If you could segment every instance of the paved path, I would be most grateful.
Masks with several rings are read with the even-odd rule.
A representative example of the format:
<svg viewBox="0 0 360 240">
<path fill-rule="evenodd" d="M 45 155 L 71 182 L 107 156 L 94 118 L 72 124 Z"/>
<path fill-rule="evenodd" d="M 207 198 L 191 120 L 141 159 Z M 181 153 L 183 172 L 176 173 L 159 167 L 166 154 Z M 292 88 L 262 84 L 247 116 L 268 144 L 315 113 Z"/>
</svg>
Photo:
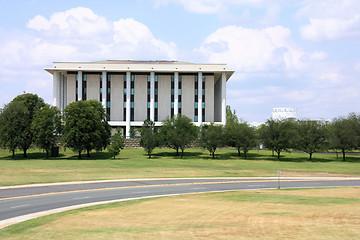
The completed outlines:
<svg viewBox="0 0 360 240">
<path fill-rule="evenodd" d="M 271 189 L 278 188 L 279 183 L 277 178 L 197 178 L 189 179 L 157 179 L 96 181 L 90 182 L 64 183 L 31 185 L 26 186 L 0 187 L 0 228 L 16 223 L 40 216 L 86 206 L 133 199 L 194 193 L 213 192 L 228 191 L 250 189 Z M 360 186 L 360 178 L 310 178 L 303 177 L 299 178 L 281 178 L 280 184 L 282 188 L 329 187 Z"/>
</svg>

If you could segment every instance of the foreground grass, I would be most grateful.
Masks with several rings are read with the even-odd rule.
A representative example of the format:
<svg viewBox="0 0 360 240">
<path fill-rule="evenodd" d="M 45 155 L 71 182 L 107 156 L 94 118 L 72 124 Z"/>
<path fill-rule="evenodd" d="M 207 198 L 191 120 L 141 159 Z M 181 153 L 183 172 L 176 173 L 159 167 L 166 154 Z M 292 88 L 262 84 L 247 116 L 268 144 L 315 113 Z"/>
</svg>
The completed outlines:
<svg viewBox="0 0 360 240">
<path fill-rule="evenodd" d="M 184 158 L 177 157 L 172 149 L 156 149 L 152 158 L 148 159 L 143 149 L 124 149 L 118 158 L 113 160 L 108 152 L 92 153 L 91 158 L 77 159 L 77 155 L 69 150 L 62 152 L 60 158 L 45 159 L 45 154 L 36 150 L 29 151 L 27 159 L 21 158 L 22 154 L 18 152 L 14 161 L 7 151 L 0 150 L 0 186 L 18 185 L 25 184 L 58 182 L 92 180 L 99 180 L 129 178 L 183 177 L 242 177 L 265 176 L 276 176 L 277 170 L 281 168 L 283 176 L 316 176 L 343 175 L 360 176 L 360 156 L 349 156 L 346 162 L 336 159 L 335 155 L 316 154 L 311 162 L 307 161 L 308 155 L 300 153 L 284 153 L 279 161 L 272 157 L 270 151 L 250 151 L 247 161 L 237 156 L 236 150 L 226 149 L 219 149 L 215 159 L 211 158 L 206 150 L 198 149 L 190 149 L 185 152 Z"/>
<path fill-rule="evenodd" d="M 281 190 L 257 190 L 220 193 L 195 194 L 116 203 L 76 210 L 39 218 L 11 226 L 0 231 L 0 238 L 5 240 L 36 239 L 85 239 L 89 240 L 96 239 L 253 239 L 357 239 L 360 235 L 360 188 L 334 188 L 332 189 L 303 189 Z"/>
</svg>

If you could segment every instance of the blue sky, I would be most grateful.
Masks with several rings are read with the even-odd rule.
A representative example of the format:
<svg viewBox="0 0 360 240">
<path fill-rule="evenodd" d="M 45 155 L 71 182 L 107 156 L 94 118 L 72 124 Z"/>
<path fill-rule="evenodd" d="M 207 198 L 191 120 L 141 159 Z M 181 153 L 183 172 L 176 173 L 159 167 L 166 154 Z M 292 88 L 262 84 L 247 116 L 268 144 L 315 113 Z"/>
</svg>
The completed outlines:
<svg viewBox="0 0 360 240">
<path fill-rule="evenodd" d="M 85 0 L 60 1 L 46 0 L 0 0 L 0 107 L 9 102 L 16 96 L 24 91 L 39 94 L 47 103 L 52 103 L 52 76 L 42 69 L 51 66 L 53 61 L 94 61 L 112 59 L 163 60 L 175 60 L 199 63 L 226 63 L 235 73 L 229 81 L 227 87 L 227 102 L 240 118 L 251 123 L 261 123 L 271 116 L 272 107 L 297 107 L 299 117 L 311 119 L 331 119 L 335 117 L 344 116 L 351 112 L 360 112 L 360 80 L 360 0 L 306 0 L 302 1 L 266 0 L 127 0 L 120 1 L 110 0 L 99 1 Z"/>
</svg>

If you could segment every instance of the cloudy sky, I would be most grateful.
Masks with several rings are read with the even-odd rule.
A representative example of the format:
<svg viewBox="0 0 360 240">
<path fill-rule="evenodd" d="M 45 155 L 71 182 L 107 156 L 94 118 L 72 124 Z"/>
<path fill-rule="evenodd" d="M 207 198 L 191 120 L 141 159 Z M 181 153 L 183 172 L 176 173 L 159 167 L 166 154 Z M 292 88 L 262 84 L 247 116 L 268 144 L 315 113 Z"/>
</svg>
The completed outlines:
<svg viewBox="0 0 360 240">
<path fill-rule="evenodd" d="M 228 68 L 237 71 L 227 83 L 227 102 L 239 117 L 251 123 L 256 122 L 261 123 L 271 116 L 272 107 L 297 107 L 299 118 L 328 119 L 346 115 L 351 112 L 360 112 L 360 0 L 354 0 L 211 0 L 105 0 L 101 1 L 85 0 L 0 0 L 0 108 L 24 91 L 39 94 L 47 103 L 52 103 L 52 76 L 42 68 L 51 67 L 53 61 L 93 61 L 114 59 L 119 60 L 176 60 L 197 63 L 226 63 Z"/>
</svg>

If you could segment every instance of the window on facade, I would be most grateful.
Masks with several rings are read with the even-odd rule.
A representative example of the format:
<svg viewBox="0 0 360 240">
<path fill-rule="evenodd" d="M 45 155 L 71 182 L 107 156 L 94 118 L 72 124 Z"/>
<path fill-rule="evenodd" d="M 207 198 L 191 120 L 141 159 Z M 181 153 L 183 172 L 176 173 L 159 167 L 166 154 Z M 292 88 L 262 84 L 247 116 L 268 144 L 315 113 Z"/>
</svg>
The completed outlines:
<svg viewBox="0 0 360 240">
<path fill-rule="evenodd" d="M 181 101 L 182 103 L 182 92 L 181 94 L 182 88 L 182 77 L 179 73 L 178 86 L 178 114 L 181 114 L 182 112 L 182 106 Z"/>
<path fill-rule="evenodd" d="M 126 75 L 125 75 L 123 80 L 124 92 L 123 97 L 124 101 L 123 114 L 123 121 L 126 121 L 126 111 L 127 95 L 127 84 Z"/>
<path fill-rule="evenodd" d="M 171 119 L 174 115 L 174 91 L 175 93 L 174 86 L 175 86 L 174 81 L 174 74 L 172 74 L 171 77 Z"/>
<path fill-rule="evenodd" d="M 85 73 L 83 73 L 82 78 L 83 78 L 82 81 L 82 100 L 87 100 L 87 95 L 86 91 L 87 85 L 87 74 Z"/>
<path fill-rule="evenodd" d="M 108 75 L 106 79 L 103 80 L 106 81 L 107 84 L 106 85 L 107 88 L 105 92 L 106 93 L 104 97 L 105 97 L 106 103 L 106 112 L 108 116 L 107 115 L 108 120 L 107 118 L 108 122 L 110 119 L 110 109 L 111 105 L 110 101 L 111 89 L 111 75 Z"/>
<path fill-rule="evenodd" d="M 130 121 L 134 121 L 134 97 L 135 93 L 134 89 L 135 83 L 135 75 L 132 75 L 131 73 L 131 77 L 130 88 L 131 88 L 130 93 Z"/>
<path fill-rule="evenodd" d="M 194 75 L 194 89 L 195 87 L 194 92 L 194 121 L 197 122 L 198 122 L 198 92 L 199 86 L 198 75 Z"/>
<path fill-rule="evenodd" d="M 102 74 L 100 74 L 100 88 L 99 86 L 100 91 L 99 92 L 100 96 L 99 101 L 102 102 Z"/>
</svg>

